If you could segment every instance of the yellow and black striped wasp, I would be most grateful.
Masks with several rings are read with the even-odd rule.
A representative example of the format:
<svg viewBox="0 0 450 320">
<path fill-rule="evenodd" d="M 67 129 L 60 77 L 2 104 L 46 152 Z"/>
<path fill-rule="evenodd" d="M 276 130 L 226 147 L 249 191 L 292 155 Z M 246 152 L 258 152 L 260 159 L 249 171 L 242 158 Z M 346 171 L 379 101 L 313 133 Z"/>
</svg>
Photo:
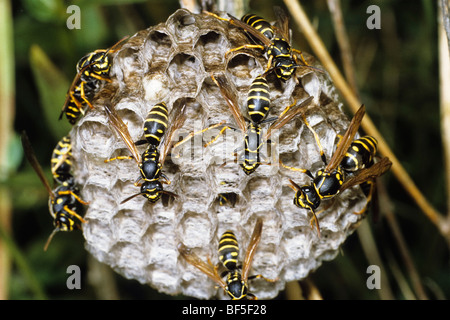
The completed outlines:
<svg viewBox="0 0 450 320">
<path fill-rule="evenodd" d="M 28 137 L 23 131 L 21 138 L 24 151 L 28 160 L 49 193 L 49 210 L 52 217 L 55 228 L 49 237 L 43 249 L 46 251 L 54 235 L 60 231 L 71 231 L 81 229 L 82 223 L 86 222 L 81 215 L 84 210 L 84 205 L 89 204 L 82 200 L 78 194 L 79 192 L 72 175 L 70 172 L 71 168 L 71 147 L 66 144 L 71 142 L 67 137 L 63 138 L 58 144 L 53 152 L 51 164 L 53 176 L 58 185 L 55 189 L 52 189 L 48 181 L 45 177 L 43 170 L 37 159 Z"/>
<path fill-rule="evenodd" d="M 52 153 L 51 160 L 51 170 L 53 177 L 56 182 L 61 183 L 68 180 L 71 176 L 72 162 L 72 145 L 71 140 L 69 135 L 62 138 L 58 143 L 54 149 Z"/>
<path fill-rule="evenodd" d="M 378 142 L 374 137 L 367 135 L 357 139 L 352 142 L 341 163 L 341 166 L 346 173 L 354 173 L 366 168 L 370 168 L 374 164 L 374 160 L 376 155 Z M 367 199 L 366 204 L 363 209 L 358 212 L 354 214 L 361 214 L 366 211 L 367 205 L 371 202 L 376 186 L 374 180 L 368 180 L 360 185 L 362 191 Z"/>
<path fill-rule="evenodd" d="M 230 125 L 225 124 L 218 135 L 214 139 L 207 143 L 207 145 L 212 143 L 227 129 L 239 130 L 244 133 L 244 151 L 242 157 L 238 161 L 244 172 L 248 175 L 254 172 L 262 163 L 261 161 L 260 150 L 263 144 L 268 141 L 270 137 L 275 130 L 279 129 L 296 116 L 306 111 L 306 107 L 311 103 L 313 97 L 309 97 L 297 105 L 288 106 L 279 117 L 266 118 L 269 112 L 270 106 L 270 94 L 268 90 L 268 85 L 264 75 L 255 78 L 250 88 L 247 100 L 247 109 L 250 119 L 246 118 L 241 111 L 239 105 L 230 85 L 227 81 L 224 75 L 212 76 L 212 78 L 219 88 L 222 95 L 227 103 L 230 110 L 237 125 L 237 129 Z M 261 129 L 261 125 L 266 123 L 271 123 L 264 136 L 262 136 Z"/>
<path fill-rule="evenodd" d="M 256 222 L 245 256 L 242 267 L 238 265 L 239 247 L 235 234 L 231 231 L 225 231 L 219 241 L 218 251 L 220 263 L 214 266 L 209 259 L 205 262 L 201 259 L 190 249 L 181 243 L 177 246 L 182 257 L 189 263 L 201 271 L 214 281 L 234 300 L 246 299 L 253 300 L 258 298 L 255 295 L 249 292 L 248 280 L 261 278 L 269 282 L 274 282 L 279 279 L 269 279 L 259 275 L 249 276 L 249 273 L 255 252 L 260 241 L 263 227 L 263 221 L 259 218 Z M 226 270 L 220 275 L 219 273 L 220 264 Z M 226 276 L 226 280 L 222 279 Z"/>
<path fill-rule="evenodd" d="M 389 170 L 392 164 L 387 157 L 383 158 L 375 164 L 359 169 L 356 175 L 347 179 L 345 176 L 345 169 L 341 166 L 344 159 L 349 156 L 350 147 L 357 132 L 365 112 L 365 108 L 363 104 L 355 114 L 350 123 L 345 133 L 341 138 L 328 164 L 320 142 L 320 139 L 304 117 L 305 123 L 314 135 L 320 150 L 320 154 L 325 167 L 317 172 L 315 178 L 309 170 L 297 168 L 289 167 L 280 162 L 283 167 L 293 170 L 302 172 L 308 175 L 312 180 L 312 184 L 299 187 L 296 183 L 289 179 L 291 188 L 296 192 L 294 198 L 294 204 L 299 207 L 309 209 L 314 216 L 310 223 L 314 222 L 320 237 L 320 229 L 318 220 L 315 211 L 319 206 L 322 200 L 331 199 L 339 193 L 355 185 L 359 185 L 368 181 L 374 180 Z"/>
<path fill-rule="evenodd" d="M 119 159 L 133 159 L 137 162 L 141 175 L 138 181 L 143 180 L 144 182 L 140 185 L 141 191 L 125 199 L 120 203 L 124 203 L 137 196 L 142 195 L 148 199 L 151 203 L 157 202 L 161 197 L 163 193 L 175 197 L 178 195 L 163 189 L 162 183 L 170 184 L 170 180 L 162 173 L 162 168 L 164 164 L 165 160 L 171 149 L 171 141 L 176 130 L 182 126 L 185 120 L 185 103 L 174 104 L 170 119 L 169 119 L 165 103 L 161 103 L 154 106 L 147 115 L 144 126 L 144 135 L 146 139 L 133 142 L 127 127 L 121 118 L 109 107 L 105 105 L 105 109 L 109 119 L 109 122 L 122 139 L 130 152 L 132 156 L 120 156 L 105 160 L 107 162 Z M 137 145 L 148 143 L 149 145 L 142 155 L 138 152 Z M 164 136 L 162 153 L 159 150 L 159 144 Z"/>
<path fill-rule="evenodd" d="M 228 129 L 237 130 L 244 133 L 244 151 L 241 158 L 237 160 L 246 175 L 252 174 L 262 164 L 260 151 L 264 143 L 268 141 L 273 132 L 281 128 L 296 116 L 305 112 L 307 107 L 313 99 L 313 97 L 308 97 L 298 105 L 294 104 L 286 107 L 279 117 L 275 117 L 267 118 L 270 108 L 270 94 L 268 90 L 269 86 L 265 78 L 266 74 L 261 75 L 255 78 L 250 87 L 247 99 L 247 112 L 250 118 L 250 120 L 243 115 L 231 86 L 224 75 L 211 75 L 212 79 L 218 87 L 230 110 L 238 127 L 223 122 L 212 125 L 198 132 L 193 132 L 174 146 L 176 148 L 190 139 L 195 135 L 203 133 L 208 130 L 215 128 L 222 127 L 217 135 L 212 140 L 205 144 L 205 147 L 213 143 Z M 261 134 L 261 126 L 267 123 L 271 123 L 264 136 Z M 236 155 L 238 148 L 234 152 Z"/>
<path fill-rule="evenodd" d="M 276 24 L 272 25 L 266 20 L 253 14 L 246 14 L 240 20 L 228 14 L 229 18 L 223 18 L 213 13 L 204 11 L 207 14 L 215 17 L 218 19 L 227 21 L 231 24 L 243 29 L 252 39 L 262 44 L 248 44 L 235 48 L 229 50 L 226 55 L 232 52 L 244 49 L 251 49 L 251 48 L 263 50 L 267 55 L 268 59 L 268 63 L 265 73 L 273 69 L 277 77 L 283 81 L 287 81 L 293 74 L 297 68 L 302 66 L 317 69 L 308 65 L 303 56 L 301 51 L 291 47 L 289 34 L 288 17 L 284 10 L 279 7 L 274 7 L 274 12 L 277 19 Z M 297 55 L 299 55 L 303 64 L 299 64 Z"/>
<path fill-rule="evenodd" d="M 120 49 L 120 48 L 129 37 L 125 37 L 108 49 L 99 49 L 87 54 L 79 60 L 76 66 L 77 72 L 67 93 L 66 97 L 59 119 L 61 119 L 64 113 L 71 124 L 75 124 L 79 117 L 84 115 L 86 105 L 91 109 L 93 109 L 91 102 L 98 90 L 102 81 L 110 82 L 109 73 L 111 65 L 109 54 L 115 52 Z"/>
</svg>

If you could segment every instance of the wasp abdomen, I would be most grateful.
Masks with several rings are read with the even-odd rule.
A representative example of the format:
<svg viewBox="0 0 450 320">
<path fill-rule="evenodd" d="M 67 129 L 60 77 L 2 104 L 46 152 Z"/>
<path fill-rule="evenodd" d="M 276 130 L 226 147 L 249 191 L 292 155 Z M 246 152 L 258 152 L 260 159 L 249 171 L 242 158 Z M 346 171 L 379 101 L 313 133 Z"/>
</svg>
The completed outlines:
<svg viewBox="0 0 450 320">
<path fill-rule="evenodd" d="M 249 115 L 253 123 L 259 123 L 264 120 L 268 113 L 270 108 L 270 98 L 269 87 L 266 79 L 261 76 L 257 76 L 250 87 L 247 99 L 247 106 Z"/>
<path fill-rule="evenodd" d="M 162 103 L 156 104 L 149 112 L 145 121 L 144 126 L 144 133 L 145 137 L 150 144 L 156 146 L 160 144 L 161 139 L 164 135 L 168 125 L 168 110 L 166 105 L 163 101 Z"/>
<path fill-rule="evenodd" d="M 377 140 L 371 136 L 364 136 L 352 142 L 341 163 L 342 168 L 346 171 L 355 171 L 366 168 L 370 167 L 373 163 L 373 159 L 377 151 Z"/>
<path fill-rule="evenodd" d="M 238 243 L 235 234 L 231 231 L 226 231 L 220 239 L 219 244 L 219 259 L 228 270 L 233 270 L 237 268 L 239 249 Z"/>
<path fill-rule="evenodd" d="M 268 21 L 263 18 L 253 14 L 245 14 L 241 19 L 243 22 L 251 26 L 260 32 L 266 37 L 269 39 L 273 39 L 274 33 L 272 26 Z"/>
</svg>

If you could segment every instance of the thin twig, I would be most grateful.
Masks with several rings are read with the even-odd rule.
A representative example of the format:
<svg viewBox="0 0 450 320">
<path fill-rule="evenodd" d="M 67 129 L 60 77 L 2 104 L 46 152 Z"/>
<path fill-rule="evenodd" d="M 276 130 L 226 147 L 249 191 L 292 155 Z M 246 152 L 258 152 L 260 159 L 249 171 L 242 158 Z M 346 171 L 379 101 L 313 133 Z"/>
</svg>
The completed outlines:
<svg viewBox="0 0 450 320">
<path fill-rule="evenodd" d="M 410 278 L 416 295 L 419 299 L 423 300 L 428 299 L 424 288 L 421 281 L 420 276 L 415 266 L 409 250 L 406 243 L 399 226 L 395 214 L 391 211 L 392 205 L 383 184 L 377 184 L 377 187 L 379 194 L 381 208 L 384 215 L 388 222 L 388 224 L 395 239 L 395 243 L 397 244 L 402 259 Z"/>
<path fill-rule="evenodd" d="M 358 236 L 363 250 L 366 256 L 368 263 L 372 265 L 377 265 L 380 269 L 382 275 L 387 275 L 386 269 L 380 256 L 371 230 L 368 222 L 365 219 L 357 229 Z M 381 288 L 378 292 L 380 299 L 385 300 L 393 300 L 394 298 L 387 276 L 382 276 L 381 279 Z"/>
<path fill-rule="evenodd" d="M 303 32 L 315 54 L 329 73 L 336 87 L 341 93 L 352 111 L 356 112 L 361 105 L 361 103 L 343 77 L 311 23 L 308 17 L 297 0 L 284 0 L 285 3 L 295 21 Z M 443 216 L 430 204 L 414 183 L 383 137 L 379 132 L 368 115 L 366 115 L 363 120 L 361 125 L 366 133 L 376 138 L 379 143 L 379 152 L 385 156 L 389 157 L 393 164 L 391 170 L 401 184 L 410 195 L 425 215 L 429 218 L 432 223 L 436 225 L 441 234 L 445 237 L 450 245 L 450 231 L 444 220 Z"/>
<path fill-rule="evenodd" d="M 340 48 L 342 62 L 345 75 L 347 80 L 355 95 L 359 98 L 359 93 L 356 81 L 355 74 L 353 66 L 353 57 L 347 33 L 343 19 L 341 4 L 340 0 L 328 0 L 327 3 L 332 17 L 337 41 Z"/>
<path fill-rule="evenodd" d="M 388 218 L 387 220 L 393 234 L 411 278 L 417 295 L 421 299 L 428 299 L 421 283 L 420 278 L 411 258 L 405 241 L 390 206 L 390 200 L 381 181 L 378 184 L 378 190 L 384 190 L 382 195 L 383 199 L 382 204 Z M 339 0 L 327 0 L 332 14 L 336 30 L 337 40 L 342 52 L 342 56 L 347 58 L 343 59 L 344 68 L 348 79 L 351 79 L 350 83 L 355 94 L 358 92 L 356 83 L 354 81 L 355 72 L 352 59 L 350 46 L 343 21 L 341 9 Z M 360 241 L 369 263 L 378 265 L 382 271 L 382 274 L 386 274 L 386 269 L 380 256 L 369 225 L 367 221 L 363 221 L 357 231 Z M 388 277 L 382 277 L 382 281 L 381 290 L 378 291 L 381 299 L 393 299 L 394 297 L 388 281 Z M 403 284 L 404 278 L 401 274 L 396 276 L 401 288 Z"/>
</svg>

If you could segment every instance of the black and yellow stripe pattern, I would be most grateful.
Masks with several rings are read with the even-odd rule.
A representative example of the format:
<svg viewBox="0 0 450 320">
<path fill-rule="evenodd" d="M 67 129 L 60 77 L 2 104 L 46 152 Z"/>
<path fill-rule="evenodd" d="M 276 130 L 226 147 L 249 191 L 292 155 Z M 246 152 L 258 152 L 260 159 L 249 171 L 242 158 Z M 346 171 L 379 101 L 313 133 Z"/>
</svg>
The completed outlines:
<svg viewBox="0 0 450 320">
<path fill-rule="evenodd" d="M 264 76 L 259 76 L 254 79 L 251 85 L 248 93 L 247 102 L 248 113 L 253 123 L 259 123 L 264 120 L 268 113 L 270 108 L 270 99 L 269 86 L 267 81 Z"/>
<path fill-rule="evenodd" d="M 339 167 L 334 170 L 330 172 L 326 172 L 323 170 L 319 170 L 314 178 L 313 183 L 315 189 L 320 199 L 328 199 L 333 197 L 339 193 L 341 187 L 344 182 L 345 177 L 342 169 L 343 168 Z"/>
<path fill-rule="evenodd" d="M 346 171 L 354 172 L 362 169 L 370 167 L 373 163 L 374 156 L 376 155 L 377 149 L 377 141 L 374 137 L 370 136 L 364 136 L 352 142 L 343 159 L 341 163 L 342 168 Z"/>
<path fill-rule="evenodd" d="M 100 80 L 104 80 L 109 81 L 109 73 L 111 65 L 108 56 L 108 49 L 101 49 L 90 53 L 86 55 L 79 60 L 77 64 L 77 71 L 80 72 L 84 67 L 83 77 L 85 81 L 89 81 L 95 79 Z M 88 68 L 84 68 L 88 66 Z"/>
<path fill-rule="evenodd" d="M 267 47 L 267 55 L 272 58 L 274 62 L 275 72 L 276 76 L 282 80 L 286 81 L 290 78 L 297 67 L 297 65 L 292 55 L 292 50 L 290 45 L 286 39 L 278 37 L 275 37 L 272 41 L 271 45 Z"/>
<path fill-rule="evenodd" d="M 54 180 L 60 183 L 62 183 L 69 178 L 72 167 L 72 148 L 70 136 L 64 136 L 58 143 L 54 149 L 52 153 L 51 160 L 51 170 Z"/>
<path fill-rule="evenodd" d="M 261 163 L 260 154 L 260 148 L 262 147 L 261 138 L 261 131 L 260 126 L 255 124 L 251 123 L 246 133 L 244 141 L 245 146 L 244 147 L 243 161 L 240 165 L 245 173 L 248 175 L 254 172 L 259 167 Z"/>
<path fill-rule="evenodd" d="M 146 139 L 148 143 L 154 146 L 158 146 L 160 144 L 161 140 L 165 133 L 168 126 L 168 110 L 166 105 L 164 102 L 157 104 L 149 111 L 144 124 L 144 134 Z"/>
<path fill-rule="evenodd" d="M 142 156 L 142 161 L 139 165 L 141 176 L 145 181 L 158 180 L 162 173 L 162 165 L 159 160 L 160 155 L 158 149 L 153 146 L 148 147 Z"/>
<path fill-rule="evenodd" d="M 219 253 L 219 259 L 227 270 L 233 270 L 237 268 L 239 251 L 239 246 L 235 235 L 232 231 L 228 230 L 229 231 L 224 232 L 219 241 L 218 251 Z"/>
<path fill-rule="evenodd" d="M 274 33 L 272 26 L 268 21 L 263 18 L 253 14 L 245 14 L 240 20 L 254 28 L 258 31 L 262 33 L 263 35 L 269 39 L 273 39 Z"/>
</svg>

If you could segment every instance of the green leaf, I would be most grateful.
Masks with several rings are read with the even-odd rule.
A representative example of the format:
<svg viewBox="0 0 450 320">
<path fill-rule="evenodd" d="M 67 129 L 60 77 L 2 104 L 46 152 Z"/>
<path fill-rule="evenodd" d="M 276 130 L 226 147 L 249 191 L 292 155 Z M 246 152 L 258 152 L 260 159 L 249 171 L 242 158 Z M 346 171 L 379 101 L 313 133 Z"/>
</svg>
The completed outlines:
<svg viewBox="0 0 450 320">
<path fill-rule="evenodd" d="M 71 84 L 71 83 L 63 73 L 51 61 L 43 50 L 37 45 L 35 44 L 31 46 L 30 53 L 30 64 L 38 90 L 43 111 L 47 124 L 56 139 L 59 139 L 66 134 L 71 128 L 71 126 L 65 119 L 58 121 L 59 116 L 65 100 L 66 94 Z"/>
<path fill-rule="evenodd" d="M 62 0 L 23 0 L 23 4 L 31 16 L 32 16 L 39 21 L 44 22 L 58 21 L 62 19 L 66 13 L 66 7 Z"/>
</svg>

